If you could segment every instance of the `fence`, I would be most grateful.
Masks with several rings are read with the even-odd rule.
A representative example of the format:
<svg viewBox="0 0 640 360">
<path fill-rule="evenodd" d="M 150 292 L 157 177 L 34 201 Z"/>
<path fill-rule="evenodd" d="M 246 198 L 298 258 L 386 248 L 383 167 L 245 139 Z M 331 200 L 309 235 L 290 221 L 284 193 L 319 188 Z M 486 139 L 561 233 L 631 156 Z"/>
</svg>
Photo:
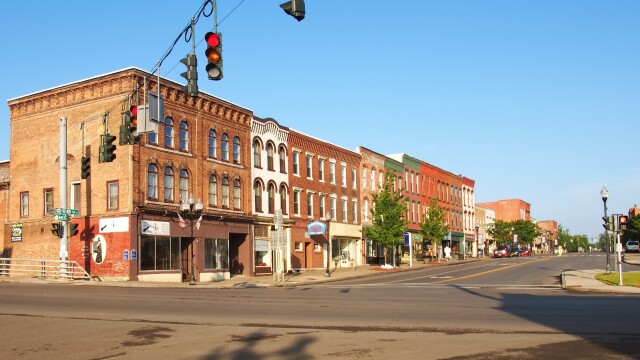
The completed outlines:
<svg viewBox="0 0 640 360">
<path fill-rule="evenodd" d="M 0 276 L 32 277 L 43 278 L 58 278 L 74 280 L 76 279 L 91 280 L 91 275 L 75 261 L 52 260 L 46 259 L 32 259 L 10 258 L 0 258 Z"/>
</svg>

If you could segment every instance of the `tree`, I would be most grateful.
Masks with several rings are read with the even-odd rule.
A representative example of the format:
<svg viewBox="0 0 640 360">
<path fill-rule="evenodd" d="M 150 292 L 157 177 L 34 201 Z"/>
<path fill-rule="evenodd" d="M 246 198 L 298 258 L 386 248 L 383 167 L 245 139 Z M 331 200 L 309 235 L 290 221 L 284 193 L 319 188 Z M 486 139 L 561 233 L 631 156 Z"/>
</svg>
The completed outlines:
<svg viewBox="0 0 640 360">
<path fill-rule="evenodd" d="M 557 235 L 558 245 L 563 247 L 565 249 L 570 246 L 572 239 L 569 229 L 565 229 L 560 223 L 558 227 Z"/>
<path fill-rule="evenodd" d="M 627 224 L 627 229 L 622 233 L 621 237 L 621 241 L 624 245 L 629 240 L 640 240 L 640 215 L 635 215 L 637 216 L 629 217 Z"/>
<path fill-rule="evenodd" d="M 438 198 L 431 198 L 429 207 L 428 207 L 426 216 L 424 216 L 423 221 L 420 225 L 422 234 L 424 239 L 424 244 L 428 241 L 435 247 L 438 261 L 440 260 L 440 253 L 436 245 L 440 246 L 444 238 L 449 230 L 448 225 L 446 222 L 446 216 L 445 209 L 438 205 Z"/>
<path fill-rule="evenodd" d="M 497 244 L 510 244 L 513 242 L 512 233 L 512 226 L 511 222 L 507 222 L 502 220 L 495 220 L 494 222 L 487 225 L 486 232 L 493 237 Z"/>
<path fill-rule="evenodd" d="M 385 247 L 385 264 L 388 264 L 388 251 L 403 243 L 404 239 L 404 235 L 407 231 L 407 221 L 403 218 L 403 214 L 406 210 L 406 198 L 404 198 L 400 189 L 394 191 L 392 185 L 395 181 L 395 175 L 388 171 L 385 176 L 385 181 L 379 193 L 373 193 L 373 208 L 371 209 L 372 219 L 372 226 L 364 228 L 364 235 L 370 240 Z"/>
<path fill-rule="evenodd" d="M 517 220 L 509 223 L 513 229 L 513 233 L 518 235 L 518 244 L 527 244 L 528 246 L 532 246 L 536 238 L 537 238 L 542 234 L 540 230 L 537 225 L 530 221 L 522 220 Z"/>
</svg>

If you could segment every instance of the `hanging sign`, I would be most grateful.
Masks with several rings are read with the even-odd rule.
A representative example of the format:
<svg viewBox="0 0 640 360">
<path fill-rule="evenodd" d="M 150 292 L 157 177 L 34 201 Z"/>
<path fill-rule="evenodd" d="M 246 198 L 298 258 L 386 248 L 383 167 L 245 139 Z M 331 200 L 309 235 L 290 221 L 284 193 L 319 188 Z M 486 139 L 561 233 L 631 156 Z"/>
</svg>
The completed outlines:
<svg viewBox="0 0 640 360">
<path fill-rule="evenodd" d="M 307 229 L 310 236 L 315 235 L 322 235 L 325 233 L 326 225 L 324 222 L 317 221 L 311 222 L 313 223 L 308 224 Z"/>
</svg>

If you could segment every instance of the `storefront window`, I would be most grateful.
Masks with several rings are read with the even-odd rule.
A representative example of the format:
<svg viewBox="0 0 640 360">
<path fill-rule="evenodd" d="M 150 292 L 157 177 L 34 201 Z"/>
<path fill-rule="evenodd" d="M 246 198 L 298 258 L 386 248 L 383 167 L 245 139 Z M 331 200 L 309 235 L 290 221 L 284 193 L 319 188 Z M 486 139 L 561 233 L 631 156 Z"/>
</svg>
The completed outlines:
<svg viewBox="0 0 640 360">
<path fill-rule="evenodd" d="M 140 254 L 141 268 L 142 271 L 165 270 L 180 270 L 180 238 L 163 236 L 143 236 L 141 239 L 141 250 Z"/>
<path fill-rule="evenodd" d="M 205 251 L 205 269 L 216 269 L 229 270 L 229 240 L 225 239 L 204 239 Z"/>
</svg>

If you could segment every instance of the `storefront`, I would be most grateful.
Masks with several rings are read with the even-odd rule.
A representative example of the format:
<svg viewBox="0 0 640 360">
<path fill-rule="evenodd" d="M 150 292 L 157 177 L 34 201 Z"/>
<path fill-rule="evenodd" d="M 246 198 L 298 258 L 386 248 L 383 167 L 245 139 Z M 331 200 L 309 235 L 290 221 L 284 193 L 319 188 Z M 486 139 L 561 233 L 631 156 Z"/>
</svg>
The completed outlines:
<svg viewBox="0 0 640 360">
<path fill-rule="evenodd" d="M 356 267 L 364 264 L 364 246 L 362 246 L 362 240 L 360 236 L 361 226 L 341 223 L 330 223 L 331 251 L 332 259 L 334 268 Z"/>
</svg>

